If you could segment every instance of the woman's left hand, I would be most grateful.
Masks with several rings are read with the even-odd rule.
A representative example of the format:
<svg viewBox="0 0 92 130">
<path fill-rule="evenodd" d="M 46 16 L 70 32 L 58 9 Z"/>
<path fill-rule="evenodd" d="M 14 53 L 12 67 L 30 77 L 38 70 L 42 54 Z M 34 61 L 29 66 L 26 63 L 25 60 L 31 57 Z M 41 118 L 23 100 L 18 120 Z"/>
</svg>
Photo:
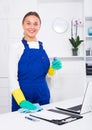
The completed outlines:
<svg viewBox="0 0 92 130">
<path fill-rule="evenodd" d="M 52 68 L 56 70 L 58 70 L 62 68 L 62 62 L 57 58 L 53 58 L 52 64 Z"/>
</svg>

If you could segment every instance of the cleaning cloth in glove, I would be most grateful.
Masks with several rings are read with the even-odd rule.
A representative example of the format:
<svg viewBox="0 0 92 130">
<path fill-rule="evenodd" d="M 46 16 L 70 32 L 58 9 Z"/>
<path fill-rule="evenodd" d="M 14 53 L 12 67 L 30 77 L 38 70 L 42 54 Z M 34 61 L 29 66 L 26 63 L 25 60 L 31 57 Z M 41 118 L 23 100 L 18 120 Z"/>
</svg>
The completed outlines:
<svg viewBox="0 0 92 130">
<path fill-rule="evenodd" d="M 20 108 L 18 111 L 18 112 L 23 113 L 32 113 L 37 112 L 43 110 L 43 109 L 38 103 L 36 104 L 32 104 L 35 105 L 37 109 L 31 110 L 24 108 Z"/>
<path fill-rule="evenodd" d="M 36 110 L 37 108 L 37 106 L 36 106 L 32 103 L 26 100 L 23 101 L 19 104 L 21 108 L 27 109 L 30 110 Z"/>
</svg>

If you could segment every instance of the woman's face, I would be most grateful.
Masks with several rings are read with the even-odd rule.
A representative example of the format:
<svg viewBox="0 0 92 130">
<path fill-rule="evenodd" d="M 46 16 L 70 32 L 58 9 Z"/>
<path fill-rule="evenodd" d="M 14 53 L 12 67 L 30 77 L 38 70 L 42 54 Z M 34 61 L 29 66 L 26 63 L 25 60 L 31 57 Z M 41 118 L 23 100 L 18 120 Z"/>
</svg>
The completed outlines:
<svg viewBox="0 0 92 130">
<path fill-rule="evenodd" d="M 24 35 L 26 38 L 30 38 L 35 39 L 36 38 L 36 34 L 37 34 L 40 28 L 41 24 L 39 18 L 33 15 L 29 15 L 31 16 L 27 16 L 24 21 L 22 25 L 24 30 Z"/>
</svg>

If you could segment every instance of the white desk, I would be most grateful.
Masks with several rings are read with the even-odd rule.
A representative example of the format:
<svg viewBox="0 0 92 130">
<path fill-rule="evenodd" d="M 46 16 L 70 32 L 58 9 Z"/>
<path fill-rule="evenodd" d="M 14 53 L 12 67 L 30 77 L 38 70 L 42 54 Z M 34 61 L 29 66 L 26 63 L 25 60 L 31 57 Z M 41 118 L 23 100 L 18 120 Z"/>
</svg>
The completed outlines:
<svg viewBox="0 0 92 130">
<path fill-rule="evenodd" d="M 25 114 L 17 112 L 9 112 L 11 113 L 1 114 L 0 117 L 0 130 L 9 130 L 7 129 L 12 130 L 45 130 L 43 129 L 50 130 L 91 130 L 92 128 L 92 112 L 90 113 L 85 114 L 82 119 L 77 120 L 70 123 L 69 123 L 62 125 L 58 125 L 51 123 L 50 123 L 46 121 L 41 120 L 37 121 L 32 121 L 25 119 L 25 116 L 29 114 Z M 71 100 L 67 101 L 54 103 L 48 105 L 42 106 L 45 108 L 43 109 L 53 108 L 55 106 L 59 106 L 68 107 L 73 106 L 71 105 L 79 102 L 82 100 L 77 99 L 79 100 L 74 101 L 76 100 Z"/>
</svg>

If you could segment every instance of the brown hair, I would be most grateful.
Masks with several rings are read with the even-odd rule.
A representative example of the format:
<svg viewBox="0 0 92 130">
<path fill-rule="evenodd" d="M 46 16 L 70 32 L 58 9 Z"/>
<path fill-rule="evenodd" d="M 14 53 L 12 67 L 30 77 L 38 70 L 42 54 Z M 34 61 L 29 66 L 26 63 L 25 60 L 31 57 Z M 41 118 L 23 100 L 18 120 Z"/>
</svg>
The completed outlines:
<svg viewBox="0 0 92 130">
<path fill-rule="evenodd" d="M 41 19 L 38 13 L 34 11 L 35 12 L 31 11 L 27 13 L 24 17 L 22 21 L 22 25 L 23 24 L 26 17 L 32 15 L 36 16 L 39 20 L 41 25 Z"/>
</svg>

